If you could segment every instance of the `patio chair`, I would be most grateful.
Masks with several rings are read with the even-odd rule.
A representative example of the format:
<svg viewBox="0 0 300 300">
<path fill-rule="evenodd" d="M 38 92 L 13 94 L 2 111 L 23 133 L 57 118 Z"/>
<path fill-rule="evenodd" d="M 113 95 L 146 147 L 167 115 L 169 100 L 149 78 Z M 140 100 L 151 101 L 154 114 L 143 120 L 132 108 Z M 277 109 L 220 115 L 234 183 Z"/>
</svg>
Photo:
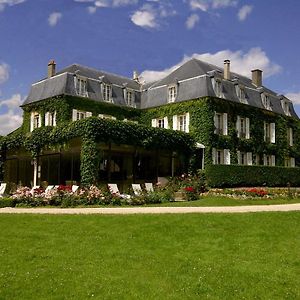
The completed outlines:
<svg viewBox="0 0 300 300">
<path fill-rule="evenodd" d="M 130 199 L 131 197 L 130 195 L 126 194 L 121 194 L 119 191 L 117 184 L 113 184 L 109 183 L 108 185 L 107 183 L 109 191 L 113 194 L 115 194 L 121 197 L 122 198 L 126 199 Z"/>
<path fill-rule="evenodd" d="M 7 185 L 6 183 L 1 183 L 0 188 L 0 198 L 2 198 L 5 192 Z"/>
<path fill-rule="evenodd" d="M 154 192 L 153 184 L 151 183 L 145 183 L 145 188 L 147 192 Z"/>
<path fill-rule="evenodd" d="M 77 185 L 72 185 L 72 192 L 75 193 L 76 193 L 79 188 L 79 186 Z"/>
<path fill-rule="evenodd" d="M 132 184 L 133 191 L 136 196 L 140 196 L 142 193 L 143 192 L 140 184 Z"/>
</svg>

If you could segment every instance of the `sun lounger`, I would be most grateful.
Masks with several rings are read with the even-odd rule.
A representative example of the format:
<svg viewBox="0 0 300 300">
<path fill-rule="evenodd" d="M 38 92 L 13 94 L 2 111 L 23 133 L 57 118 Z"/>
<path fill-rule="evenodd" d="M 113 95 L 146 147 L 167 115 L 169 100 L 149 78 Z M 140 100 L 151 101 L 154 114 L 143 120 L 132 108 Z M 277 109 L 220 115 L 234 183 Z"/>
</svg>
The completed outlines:
<svg viewBox="0 0 300 300">
<path fill-rule="evenodd" d="M 75 193 L 76 193 L 79 188 L 79 186 L 77 185 L 72 185 L 72 192 Z"/>
<path fill-rule="evenodd" d="M 127 194 L 121 194 L 119 191 L 117 184 L 111 184 L 109 183 L 108 185 L 109 191 L 113 194 L 120 196 L 122 198 L 127 199 L 131 198 L 131 196 Z"/>
<path fill-rule="evenodd" d="M 145 183 L 145 188 L 147 192 L 154 192 L 153 184 L 151 183 Z"/>
<path fill-rule="evenodd" d="M 7 184 L 5 183 L 1 183 L 0 188 L 0 198 L 3 197 L 4 194 L 6 189 Z"/>
<path fill-rule="evenodd" d="M 140 196 L 142 193 L 143 192 L 140 184 L 132 184 L 133 191 L 136 196 Z"/>
</svg>

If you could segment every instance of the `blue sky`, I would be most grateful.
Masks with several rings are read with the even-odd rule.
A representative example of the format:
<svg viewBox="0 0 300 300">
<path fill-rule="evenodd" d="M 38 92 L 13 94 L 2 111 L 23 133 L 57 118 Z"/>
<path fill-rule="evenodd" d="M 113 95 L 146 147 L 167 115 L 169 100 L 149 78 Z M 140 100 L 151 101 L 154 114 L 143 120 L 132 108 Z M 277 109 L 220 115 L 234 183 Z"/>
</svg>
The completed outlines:
<svg viewBox="0 0 300 300">
<path fill-rule="evenodd" d="M 231 59 L 232 70 L 250 77 L 251 69 L 259 68 L 264 71 L 264 85 L 291 98 L 295 105 L 297 112 L 300 116 L 300 33 L 300 1 L 296 0 L 252 0 L 80 0 L 0 0 L 0 134 L 6 134 L 20 125 L 22 112 L 18 107 L 24 101 L 32 83 L 46 76 L 48 60 L 55 59 L 58 69 L 77 63 L 103 70 L 131 77 L 133 70 L 138 70 L 146 82 L 163 76 L 179 64 L 188 59 L 194 57 L 222 66 L 224 59 Z"/>
</svg>

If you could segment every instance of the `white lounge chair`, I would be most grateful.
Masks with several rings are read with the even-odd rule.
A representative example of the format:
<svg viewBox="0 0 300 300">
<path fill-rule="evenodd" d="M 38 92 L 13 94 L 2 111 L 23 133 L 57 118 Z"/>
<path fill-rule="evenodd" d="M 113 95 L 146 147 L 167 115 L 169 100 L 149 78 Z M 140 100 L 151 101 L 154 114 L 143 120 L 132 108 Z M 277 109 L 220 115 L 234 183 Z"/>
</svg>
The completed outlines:
<svg viewBox="0 0 300 300">
<path fill-rule="evenodd" d="M 48 185 L 46 189 L 45 188 L 45 193 L 47 193 L 53 189 L 54 187 L 54 185 Z"/>
<path fill-rule="evenodd" d="M 143 192 L 140 184 L 132 184 L 133 191 L 136 196 L 140 196 L 142 193 Z"/>
<path fill-rule="evenodd" d="M 147 192 L 154 192 L 153 184 L 151 183 L 145 183 L 145 188 Z"/>
<path fill-rule="evenodd" d="M 72 192 L 75 193 L 76 193 L 79 188 L 79 186 L 77 185 L 72 185 Z"/>
<path fill-rule="evenodd" d="M 39 189 L 41 187 L 39 186 L 36 186 L 32 187 L 32 188 L 30 192 L 33 196 L 35 192 L 35 189 Z"/>
<path fill-rule="evenodd" d="M 126 199 L 130 199 L 131 197 L 130 195 L 126 194 L 121 194 L 119 191 L 117 184 L 113 184 L 109 183 L 108 185 L 107 183 L 110 192 L 113 194 L 115 194 L 121 197 L 122 198 Z"/>
<path fill-rule="evenodd" d="M 5 183 L 1 183 L 0 188 L 0 198 L 2 198 L 5 192 L 7 184 Z"/>
</svg>

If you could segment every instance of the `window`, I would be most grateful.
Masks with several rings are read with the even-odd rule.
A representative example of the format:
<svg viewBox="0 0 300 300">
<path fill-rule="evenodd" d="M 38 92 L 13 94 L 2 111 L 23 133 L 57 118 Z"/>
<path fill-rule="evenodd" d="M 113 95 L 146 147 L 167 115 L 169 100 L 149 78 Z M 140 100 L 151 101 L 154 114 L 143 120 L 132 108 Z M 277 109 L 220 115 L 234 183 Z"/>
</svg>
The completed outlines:
<svg viewBox="0 0 300 300">
<path fill-rule="evenodd" d="M 245 89 L 245 87 L 237 84 L 235 85 L 236 93 L 241 103 L 248 104 L 248 102 L 246 98 Z"/>
<path fill-rule="evenodd" d="M 252 159 L 253 165 L 260 165 L 260 158 L 259 154 L 253 154 Z"/>
<path fill-rule="evenodd" d="M 212 151 L 213 164 L 223 164 L 230 165 L 230 153 L 229 149 L 217 149 L 213 148 Z"/>
<path fill-rule="evenodd" d="M 288 100 L 281 100 L 281 104 L 284 112 L 286 114 L 284 115 L 291 116 L 290 109 L 290 104 Z"/>
<path fill-rule="evenodd" d="M 164 128 L 167 129 L 169 128 L 168 123 L 168 117 L 166 117 L 162 118 L 152 119 L 152 127 Z"/>
<path fill-rule="evenodd" d="M 285 160 L 285 167 L 295 167 L 295 158 L 293 157 L 286 157 Z"/>
<path fill-rule="evenodd" d="M 88 117 L 92 116 L 92 113 L 91 112 L 87 112 L 74 109 L 73 108 L 72 115 L 72 121 L 75 121 L 87 118 Z"/>
<path fill-rule="evenodd" d="M 220 79 L 212 78 L 212 81 L 213 87 L 216 97 L 221 98 L 225 97 L 224 96 L 222 90 L 222 81 Z"/>
<path fill-rule="evenodd" d="M 250 137 L 250 122 L 249 118 L 246 118 L 238 116 L 237 119 L 236 127 L 237 131 L 237 136 L 240 138 L 244 138 L 249 139 Z"/>
<path fill-rule="evenodd" d="M 103 100 L 108 102 L 112 102 L 112 89 L 111 85 L 103 83 L 102 84 L 102 90 Z"/>
<path fill-rule="evenodd" d="M 31 113 L 30 122 L 30 129 L 31 133 L 34 129 L 41 127 L 42 124 L 41 123 L 42 119 L 41 121 L 41 115 L 37 112 L 33 112 Z"/>
<path fill-rule="evenodd" d="M 268 155 L 264 154 L 264 165 L 267 166 L 275 166 L 275 155 Z"/>
<path fill-rule="evenodd" d="M 75 79 L 75 87 L 77 95 L 81 96 L 86 97 L 88 96 L 87 89 L 87 80 L 81 77 L 76 76 Z"/>
<path fill-rule="evenodd" d="M 177 130 L 187 132 L 188 134 L 189 130 L 190 119 L 190 115 L 191 114 L 187 113 L 182 115 L 177 115 L 173 116 L 173 130 Z"/>
<path fill-rule="evenodd" d="M 129 89 L 125 89 L 125 99 L 128 106 L 135 107 L 135 97 L 134 90 Z"/>
<path fill-rule="evenodd" d="M 177 86 L 173 85 L 175 86 L 170 86 L 168 89 L 168 102 L 171 103 L 169 102 L 174 102 L 176 98 L 177 94 Z"/>
<path fill-rule="evenodd" d="M 45 126 L 56 126 L 56 111 L 54 112 L 46 112 L 45 117 Z"/>
<path fill-rule="evenodd" d="M 268 110 L 272 110 L 271 105 L 270 99 L 268 95 L 264 93 L 262 93 L 261 96 L 262 103 L 264 108 Z"/>
<path fill-rule="evenodd" d="M 250 152 L 242 152 L 238 151 L 237 153 L 238 163 L 240 165 L 252 165 L 252 153 Z"/>
<path fill-rule="evenodd" d="M 288 128 L 287 131 L 287 136 L 288 144 L 289 146 L 293 146 L 294 142 L 293 130 L 292 128 Z"/>
<path fill-rule="evenodd" d="M 214 124 L 215 128 L 214 133 L 216 134 L 223 135 L 227 135 L 228 133 L 227 117 L 227 113 L 219 113 L 215 112 L 214 119 Z"/>
<path fill-rule="evenodd" d="M 115 117 L 111 115 L 103 114 L 99 114 L 98 117 L 102 119 L 107 119 L 116 120 L 116 117 Z"/>
<path fill-rule="evenodd" d="M 267 142 L 271 143 L 275 143 L 275 123 L 270 123 L 264 122 L 264 141 Z"/>
</svg>

